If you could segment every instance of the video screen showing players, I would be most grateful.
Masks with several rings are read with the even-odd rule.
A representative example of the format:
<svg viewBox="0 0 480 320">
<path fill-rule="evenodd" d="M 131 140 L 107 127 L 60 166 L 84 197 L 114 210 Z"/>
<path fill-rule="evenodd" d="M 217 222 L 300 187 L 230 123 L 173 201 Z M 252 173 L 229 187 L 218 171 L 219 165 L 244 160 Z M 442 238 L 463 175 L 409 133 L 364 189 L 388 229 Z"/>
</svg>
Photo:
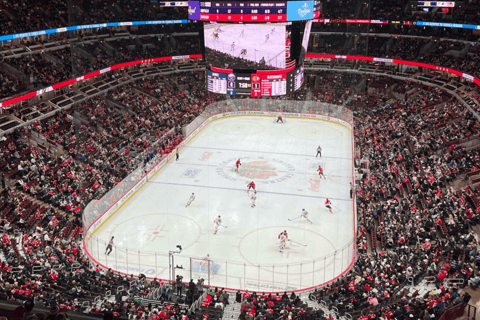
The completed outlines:
<svg viewBox="0 0 480 320">
<path fill-rule="evenodd" d="M 286 58 L 290 56 L 289 47 L 285 45 L 288 38 L 287 28 L 287 23 L 265 24 L 232 24 L 210 23 L 204 25 L 205 57 L 207 65 L 220 68 L 231 69 L 255 70 L 274 69 L 282 69 L 286 67 Z"/>
</svg>

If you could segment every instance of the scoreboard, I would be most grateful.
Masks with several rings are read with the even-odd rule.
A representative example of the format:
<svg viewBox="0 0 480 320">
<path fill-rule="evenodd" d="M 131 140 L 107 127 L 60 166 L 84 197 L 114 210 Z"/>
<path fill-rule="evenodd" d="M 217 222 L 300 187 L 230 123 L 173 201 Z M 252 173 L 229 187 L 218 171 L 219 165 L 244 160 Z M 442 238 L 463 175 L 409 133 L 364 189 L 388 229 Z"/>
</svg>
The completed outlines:
<svg viewBox="0 0 480 320">
<path fill-rule="evenodd" d="M 207 68 L 206 86 L 209 92 L 230 95 L 244 95 L 255 97 L 284 96 L 299 90 L 304 83 L 304 57 L 307 49 L 312 20 L 318 17 L 322 8 L 321 1 L 300 0 L 242 1 L 218 1 L 188 1 L 188 10 L 189 20 L 210 21 L 204 25 L 203 32 L 204 47 L 203 51 Z"/>
<path fill-rule="evenodd" d="M 207 72 L 207 87 L 208 91 L 216 93 L 234 95 L 249 95 L 253 97 L 279 96 L 291 93 L 301 88 L 304 80 L 304 71 L 303 66 L 293 69 L 289 69 L 270 71 L 257 71 L 257 73 L 234 73 L 233 70 L 224 70 L 224 72 L 220 72 L 209 70 Z"/>
<path fill-rule="evenodd" d="M 292 21 L 309 20 L 314 18 L 314 12 L 320 8 L 315 1 L 277 1 L 188 1 L 189 9 L 189 19 L 204 21 L 244 22 L 279 22 Z"/>
<path fill-rule="evenodd" d="M 227 74 L 225 73 L 221 73 L 209 71 L 207 71 L 207 87 L 208 91 L 216 93 L 225 94 L 227 93 Z"/>
<path fill-rule="evenodd" d="M 287 95 L 287 74 L 275 74 L 271 75 L 267 74 L 261 76 L 261 96 L 272 96 Z"/>
</svg>

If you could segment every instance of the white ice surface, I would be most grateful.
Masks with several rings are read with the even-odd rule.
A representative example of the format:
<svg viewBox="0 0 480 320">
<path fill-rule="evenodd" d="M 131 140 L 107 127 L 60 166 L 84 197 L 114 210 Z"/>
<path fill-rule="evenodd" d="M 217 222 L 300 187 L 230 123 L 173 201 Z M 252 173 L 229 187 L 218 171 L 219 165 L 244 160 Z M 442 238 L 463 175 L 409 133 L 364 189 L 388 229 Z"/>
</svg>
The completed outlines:
<svg viewBox="0 0 480 320">
<path fill-rule="evenodd" d="M 354 219 L 352 201 L 349 196 L 349 183 L 352 178 L 352 148 L 350 131 L 341 125 L 325 121 L 294 119 L 288 118 L 285 124 L 276 124 L 271 117 L 252 117 L 229 118 L 214 121 L 201 131 L 180 153 L 180 160 L 169 163 L 127 202 L 94 236 L 104 242 L 115 235 L 115 249 L 108 257 L 104 254 L 105 246 L 93 240 L 88 245 L 89 251 L 102 264 L 126 273 L 143 273 L 150 277 L 169 279 L 168 252 L 178 245 L 183 247 L 182 254 L 174 256 L 175 264 L 185 268 L 175 270 L 176 274 L 182 274 L 188 282 L 190 276 L 208 278 L 208 269 L 195 259 L 190 263 L 190 257 L 201 259 L 209 253 L 212 260 L 210 274 L 211 285 L 233 288 L 270 291 L 311 287 L 329 280 L 343 272 L 350 263 L 353 255 L 353 245 L 341 251 L 353 238 Z M 291 239 L 307 247 L 292 242 L 283 253 L 279 253 L 277 234 L 286 229 Z M 252 209 L 245 185 L 253 180 L 257 187 L 257 207 Z M 214 236 L 213 220 L 220 214 L 224 224 Z M 299 216 L 303 208 L 308 211 L 312 225 L 304 219 L 288 220 Z M 330 198 L 334 206 L 332 214 L 324 206 L 325 197 Z M 316 170 L 320 163 L 328 179 L 319 179 Z M 234 163 L 239 157 L 242 163 L 239 174 L 234 171 Z M 196 198 L 189 208 L 184 207 L 193 191 Z M 315 157 L 318 144 L 323 148 L 322 157 Z"/>
</svg>

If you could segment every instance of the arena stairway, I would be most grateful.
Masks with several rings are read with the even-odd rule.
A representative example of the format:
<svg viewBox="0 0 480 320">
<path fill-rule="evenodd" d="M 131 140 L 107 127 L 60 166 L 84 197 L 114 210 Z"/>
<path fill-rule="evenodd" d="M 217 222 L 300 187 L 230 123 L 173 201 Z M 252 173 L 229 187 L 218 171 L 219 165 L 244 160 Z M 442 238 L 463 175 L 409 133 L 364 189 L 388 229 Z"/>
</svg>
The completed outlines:
<svg viewBox="0 0 480 320">
<path fill-rule="evenodd" d="M 237 303 L 235 300 L 235 292 L 231 291 L 233 292 L 229 292 L 229 297 L 228 302 L 229 302 L 224 309 L 224 311 L 222 319 L 238 319 L 241 313 L 241 303 Z"/>
<path fill-rule="evenodd" d="M 330 309 L 324 301 L 322 299 L 320 302 L 317 300 L 312 300 L 307 297 L 302 297 L 302 301 L 306 302 L 309 308 L 313 308 L 315 310 L 319 309 L 323 311 L 325 316 L 328 318 L 330 316 L 334 317 L 334 319 L 343 320 L 351 320 L 352 316 L 347 313 L 341 317 L 338 312 L 334 307 Z"/>
</svg>

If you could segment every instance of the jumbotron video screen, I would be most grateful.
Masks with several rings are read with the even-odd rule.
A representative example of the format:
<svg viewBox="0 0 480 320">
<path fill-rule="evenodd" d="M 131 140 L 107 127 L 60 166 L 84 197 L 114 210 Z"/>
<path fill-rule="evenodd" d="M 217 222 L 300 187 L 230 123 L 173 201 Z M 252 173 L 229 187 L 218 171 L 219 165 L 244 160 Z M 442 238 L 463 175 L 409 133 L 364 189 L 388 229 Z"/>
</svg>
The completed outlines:
<svg viewBox="0 0 480 320">
<path fill-rule="evenodd" d="M 287 30 L 287 23 L 263 24 L 254 24 L 250 23 L 236 24 L 217 23 L 213 22 L 204 25 L 205 49 L 206 63 L 210 66 L 229 69 L 284 69 L 286 66 L 286 59 L 290 57 L 290 37 L 291 33 Z"/>
<path fill-rule="evenodd" d="M 304 82 L 304 61 L 312 25 L 312 19 L 318 16 L 321 5 L 319 1 L 213 1 L 209 2 L 195 1 L 189 1 L 189 18 L 203 22 L 203 49 L 204 57 L 207 67 L 207 79 L 206 84 L 207 90 L 215 93 L 231 95 L 248 95 L 252 97 L 277 96 L 286 95 L 299 90 Z"/>
</svg>

